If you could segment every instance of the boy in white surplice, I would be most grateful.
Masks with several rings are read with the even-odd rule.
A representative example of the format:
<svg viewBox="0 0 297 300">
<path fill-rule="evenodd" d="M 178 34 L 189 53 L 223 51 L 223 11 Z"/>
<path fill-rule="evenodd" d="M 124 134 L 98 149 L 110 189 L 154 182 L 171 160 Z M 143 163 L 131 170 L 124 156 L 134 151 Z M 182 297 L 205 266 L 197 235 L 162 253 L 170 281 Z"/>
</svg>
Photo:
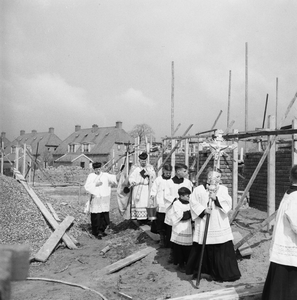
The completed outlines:
<svg viewBox="0 0 297 300">
<path fill-rule="evenodd" d="M 190 208 L 189 199 L 191 192 L 187 187 L 181 187 L 178 191 L 179 198 L 176 198 L 173 203 L 169 214 L 170 222 L 172 225 L 172 230 L 171 237 L 173 257 L 173 263 L 178 266 L 178 271 L 185 273 L 185 266 L 188 260 L 189 255 L 191 250 L 192 242 L 192 232 L 191 215 Z"/>
</svg>

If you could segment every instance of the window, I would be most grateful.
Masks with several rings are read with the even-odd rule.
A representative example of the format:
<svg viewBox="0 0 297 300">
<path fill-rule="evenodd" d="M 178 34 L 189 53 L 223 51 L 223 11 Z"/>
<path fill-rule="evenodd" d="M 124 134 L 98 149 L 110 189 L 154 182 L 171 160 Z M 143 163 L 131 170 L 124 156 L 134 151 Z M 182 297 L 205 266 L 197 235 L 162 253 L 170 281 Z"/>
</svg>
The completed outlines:
<svg viewBox="0 0 297 300">
<path fill-rule="evenodd" d="M 82 152 L 90 152 L 90 144 L 82 144 Z"/>
<path fill-rule="evenodd" d="M 72 153 L 76 152 L 76 145 L 74 144 L 70 144 L 69 146 L 68 144 L 68 149 L 69 151 L 67 152 L 72 152 Z"/>
<path fill-rule="evenodd" d="M 80 164 L 81 168 L 85 168 L 85 162 L 80 162 Z"/>
</svg>

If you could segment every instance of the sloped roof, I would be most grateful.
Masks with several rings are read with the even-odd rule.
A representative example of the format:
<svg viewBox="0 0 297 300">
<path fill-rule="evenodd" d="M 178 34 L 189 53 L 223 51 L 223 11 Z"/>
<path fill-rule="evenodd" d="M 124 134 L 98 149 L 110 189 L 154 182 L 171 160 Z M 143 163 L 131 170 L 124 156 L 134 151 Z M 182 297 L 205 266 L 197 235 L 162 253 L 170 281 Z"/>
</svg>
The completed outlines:
<svg viewBox="0 0 297 300">
<path fill-rule="evenodd" d="M 5 150 L 5 154 L 10 152 L 10 148 L 15 145 L 30 145 L 32 150 L 32 154 L 36 154 L 37 146 L 38 144 L 38 154 L 42 153 L 46 147 L 58 147 L 62 140 L 57 136 L 53 133 L 47 132 L 33 132 L 29 133 L 26 133 L 22 135 L 19 136 L 9 144 L 7 146 Z"/>
<path fill-rule="evenodd" d="M 93 162 L 93 160 L 84 154 L 77 155 L 76 153 L 66 153 L 66 154 L 62 156 L 55 160 L 55 162 L 73 162 L 78 159 L 78 158 L 83 157 L 87 158 L 88 160 Z"/>
<path fill-rule="evenodd" d="M 74 132 L 61 143 L 54 153 L 56 155 L 62 155 L 68 152 L 68 145 L 75 144 L 92 144 L 94 145 L 89 153 L 90 154 L 108 154 L 115 143 L 125 143 L 132 142 L 133 138 L 124 130 L 115 126 L 111 127 L 95 127 L 85 129 L 81 129 Z M 77 152 L 81 152 L 80 146 Z"/>
</svg>

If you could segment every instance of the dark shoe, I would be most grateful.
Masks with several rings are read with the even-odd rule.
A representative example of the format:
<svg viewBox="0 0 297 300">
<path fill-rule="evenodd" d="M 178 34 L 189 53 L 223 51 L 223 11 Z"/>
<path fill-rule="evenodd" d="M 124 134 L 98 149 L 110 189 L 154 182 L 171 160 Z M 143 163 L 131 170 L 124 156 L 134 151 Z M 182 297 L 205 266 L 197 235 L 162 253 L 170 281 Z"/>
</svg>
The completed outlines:
<svg viewBox="0 0 297 300">
<path fill-rule="evenodd" d="M 102 240 L 102 236 L 100 235 L 95 236 L 96 239 Z"/>
</svg>

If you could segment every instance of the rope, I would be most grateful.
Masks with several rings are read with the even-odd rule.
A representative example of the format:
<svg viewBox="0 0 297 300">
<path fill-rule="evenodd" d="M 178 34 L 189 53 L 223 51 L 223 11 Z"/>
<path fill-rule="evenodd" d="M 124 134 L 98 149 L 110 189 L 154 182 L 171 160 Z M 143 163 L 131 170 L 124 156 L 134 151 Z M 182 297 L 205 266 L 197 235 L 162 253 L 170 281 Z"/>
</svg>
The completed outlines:
<svg viewBox="0 0 297 300">
<path fill-rule="evenodd" d="M 52 282 L 59 283 L 72 286 L 78 287 L 83 289 L 86 290 L 93 292 L 97 294 L 104 300 L 109 300 L 102 295 L 102 294 L 95 290 L 85 286 L 77 284 L 64 281 L 60 280 L 46 278 L 28 277 L 27 280 L 29 280 L 36 281 L 34 280 L 47 281 Z"/>
</svg>

